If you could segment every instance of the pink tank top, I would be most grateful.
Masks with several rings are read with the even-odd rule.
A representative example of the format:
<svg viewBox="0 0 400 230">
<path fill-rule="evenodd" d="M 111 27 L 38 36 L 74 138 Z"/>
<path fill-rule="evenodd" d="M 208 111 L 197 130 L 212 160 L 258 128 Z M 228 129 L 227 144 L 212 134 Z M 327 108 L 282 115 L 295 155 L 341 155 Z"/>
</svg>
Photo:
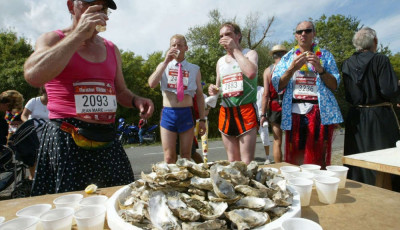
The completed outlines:
<svg viewBox="0 0 400 230">
<path fill-rule="evenodd" d="M 46 89 L 48 96 L 48 102 L 47 107 L 49 111 L 49 119 L 77 117 L 77 110 L 75 100 L 75 95 L 77 88 L 73 85 L 82 82 L 103 82 L 110 87 L 110 91 L 115 92 L 115 84 L 114 86 L 117 68 L 117 62 L 113 43 L 105 39 L 104 42 L 107 52 L 107 56 L 105 62 L 95 63 L 83 59 L 77 52 L 75 52 L 67 65 L 59 75 L 45 84 Z M 110 114 L 109 114 L 107 119 L 99 119 L 101 120 L 110 122 L 114 122 L 115 118 L 115 112 Z M 64 33 L 60 30 L 53 31 L 58 34 L 62 40 L 65 36 Z"/>
</svg>

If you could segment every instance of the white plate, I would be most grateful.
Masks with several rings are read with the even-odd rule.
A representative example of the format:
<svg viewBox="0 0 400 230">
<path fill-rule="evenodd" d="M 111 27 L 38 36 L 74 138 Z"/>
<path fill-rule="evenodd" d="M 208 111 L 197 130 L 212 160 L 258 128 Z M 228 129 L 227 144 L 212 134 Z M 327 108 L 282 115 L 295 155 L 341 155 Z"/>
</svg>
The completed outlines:
<svg viewBox="0 0 400 230">
<path fill-rule="evenodd" d="M 123 199 L 131 194 L 131 190 L 128 185 L 123 187 L 114 193 L 111 198 L 107 202 L 107 221 L 108 225 L 111 230 L 141 230 L 141 229 L 131 224 L 126 222 L 118 215 L 117 210 L 119 210 L 118 200 Z M 298 192 L 287 184 L 287 188 L 294 194 L 293 203 L 290 209 L 284 215 L 272 222 L 263 226 L 257 228 L 255 229 L 262 230 L 279 230 L 282 222 L 287 219 L 295 217 L 301 217 L 301 213 L 300 196 Z"/>
</svg>

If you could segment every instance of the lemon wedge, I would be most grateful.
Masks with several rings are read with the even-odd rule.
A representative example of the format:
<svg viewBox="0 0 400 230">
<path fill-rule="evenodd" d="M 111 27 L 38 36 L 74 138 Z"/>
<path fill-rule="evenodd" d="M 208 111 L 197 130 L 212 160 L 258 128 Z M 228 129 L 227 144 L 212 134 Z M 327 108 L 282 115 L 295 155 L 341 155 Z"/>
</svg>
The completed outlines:
<svg viewBox="0 0 400 230">
<path fill-rule="evenodd" d="M 88 185 L 85 189 L 85 191 L 87 194 L 91 194 L 95 192 L 96 192 L 97 188 L 98 187 L 94 184 L 92 184 Z"/>
</svg>

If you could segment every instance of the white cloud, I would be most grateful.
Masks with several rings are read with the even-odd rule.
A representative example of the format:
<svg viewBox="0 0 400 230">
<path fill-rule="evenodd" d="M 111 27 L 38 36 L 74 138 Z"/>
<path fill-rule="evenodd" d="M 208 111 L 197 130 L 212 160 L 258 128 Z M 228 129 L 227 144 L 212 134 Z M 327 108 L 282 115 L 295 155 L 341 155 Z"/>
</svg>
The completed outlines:
<svg viewBox="0 0 400 230">
<path fill-rule="evenodd" d="M 394 53 L 400 52 L 400 26 L 399 28 L 400 22 L 400 15 L 396 14 L 397 15 L 390 15 L 375 22 L 377 23 L 374 24 L 370 26 L 375 30 L 376 30 L 379 43 L 381 43 L 385 46 L 389 46 L 389 47 L 392 51 Z"/>
</svg>

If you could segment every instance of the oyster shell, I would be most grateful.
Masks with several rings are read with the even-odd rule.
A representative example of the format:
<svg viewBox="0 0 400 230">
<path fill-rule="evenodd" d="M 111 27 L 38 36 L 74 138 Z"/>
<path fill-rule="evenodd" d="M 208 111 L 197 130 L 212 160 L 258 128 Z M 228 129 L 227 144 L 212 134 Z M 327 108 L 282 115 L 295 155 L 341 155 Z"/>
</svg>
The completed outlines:
<svg viewBox="0 0 400 230">
<path fill-rule="evenodd" d="M 197 164 L 185 158 L 181 158 L 177 160 L 176 165 L 181 167 L 185 167 L 194 175 L 204 178 L 208 178 L 210 174 L 206 167 L 204 169 L 202 162 L 201 164 Z"/>
<path fill-rule="evenodd" d="M 151 223 L 158 229 L 168 229 L 172 230 L 174 229 L 178 230 L 182 227 L 178 224 L 177 219 L 169 208 L 167 204 L 167 200 L 166 196 L 163 192 L 159 191 L 156 191 L 151 194 L 149 202 L 149 215 L 151 219 Z"/>
<path fill-rule="evenodd" d="M 204 222 L 196 222 L 182 223 L 182 229 L 185 230 L 219 230 L 219 229 L 223 230 L 227 229 L 226 226 L 226 221 L 224 220 L 214 219 L 216 220 L 208 220 Z"/>
<path fill-rule="evenodd" d="M 213 186 L 211 178 L 201 178 L 196 176 L 191 178 L 190 183 L 192 186 L 197 188 L 200 189 L 212 191 L 213 190 Z"/>
<path fill-rule="evenodd" d="M 238 229 L 239 230 L 249 229 L 263 225 L 269 222 L 270 222 L 270 218 L 268 214 L 264 212 L 259 212 L 248 209 L 236 209 L 229 212 L 225 213 L 228 219 L 235 223 Z"/>
<path fill-rule="evenodd" d="M 268 197 L 268 192 L 267 190 L 263 190 L 256 188 L 254 188 L 248 185 L 236 185 L 234 189 L 239 192 L 247 196 L 261 197 L 262 198 Z"/>
<path fill-rule="evenodd" d="M 276 205 L 271 199 L 267 198 L 261 198 L 257 197 L 247 196 L 248 197 L 244 197 L 235 202 L 230 208 L 232 209 L 236 209 L 245 208 L 251 209 L 256 211 L 267 210 L 276 206 Z"/>
</svg>

